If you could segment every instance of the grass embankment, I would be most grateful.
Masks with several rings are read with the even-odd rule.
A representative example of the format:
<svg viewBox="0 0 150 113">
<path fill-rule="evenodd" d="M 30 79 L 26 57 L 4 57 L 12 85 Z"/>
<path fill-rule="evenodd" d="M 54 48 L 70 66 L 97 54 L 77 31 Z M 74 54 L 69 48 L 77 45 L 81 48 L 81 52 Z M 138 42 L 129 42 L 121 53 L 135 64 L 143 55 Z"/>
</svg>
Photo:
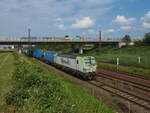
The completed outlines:
<svg viewBox="0 0 150 113">
<path fill-rule="evenodd" d="M 102 61 L 111 63 L 116 64 L 116 59 L 119 58 L 120 60 L 119 64 L 120 63 L 122 65 L 130 66 L 141 67 L 146 68 L 150 68 L 150 56 L 149 58 L 150 52 L 150 47 L 136 47 L 132 46 L 130 47 L 126 47 L 118 49 L 119 48 L 108 48 L 110 47 L 104 48 L 102 50 L 102 55 L 100 56 L 98 56 L 98 50 L 96 50 L 92 51 L 88 54 L 93 55 L 97 58 L 98 61 Z M 140 56 L 141 58 L 141 63 L 138 62 L 138 57 Z"/>
<path fill-rule="evenodd" d="M 15 67 L 14 66 L 14 59 L 12 53 L 0 53 L 0 112 L 9 113 L 11 109 L 11 107 L 8 107 L 5 103 L 5 93 L 6 93 L 12 88 L 11 85 L 12 87 L 12 82 L 11 77 Z"/>
<path fill-rule="evenodd" d="M 52 113 L 115 113 L 115 111 L 101 103 L 93 97 L 91 96 L 89 92 L 84 89 L 73 84 L 70 80 L 64 79 L 60 77 L 56 74 L 49 70 L 49 68 L 44 67 L 40 65 L 37 61 L 33 60 L 31 60 L 28 58 L 21 55 L 15 54 L 15 61 L 16 69 L 12 77 L 16 82 L 17 83 L 13 84 L 13 88 L 6 96 L 6 102 L 8 105 L 12 105 L 14 108 L 15 112 L 27 112 L 38 113 L 43 112 L 43 113 L 47 112 Z"/>
<path fill-rule="evenodd" d="M 109 69 L 122 71 L 125 72 L 133 74 L 138 74 L 136 75 L 143 76 L 150 77 L 150 70 L 147 70 L 146 68 L 146 70 L 142 68 L 130 67 L 125 67 L 119 66 L 117 70 L 117 66 L 113 65 L 106 64 L 100 63 L 99 62 L 98 66 Z"/>
<path fill-rule="evenodd" d="M 150 68 L 150 56 L 149 58 L 150 52 L 150 47 L 137 47 L 131 46 L 133 47 L 128 47 L 117 49 L 119 48 L 111 48 L 107 47 L 102 49 L 102 55 L 100 56 L 98 56 L 98 49 L 96 49 L 92 51 L 89 53 L 87 54 L 90 55 L 95 56 L 97 60 L 97 62 L 101 64 L 98 65 L 105 68 L 109 68 L 112 69 L 117 70 L 117 67 L 112 65 L 106 64 L 101 63 L 99 62 L 106 62 L 114 64 L 116 64 L 116 59 L 118 58 L 120 59 L 119 64 L 124 66 L 120 66 L 118 70 L 127 72 L 129 73 L 142 75 L 150 77 L 150 70 L 147 69 Z M 138 59 L 139 55 L 141 58 L 141 63 L 138 63 Z M 126 66 L 130 66 L 128 67 L 124 67 Z"/>
</svg>

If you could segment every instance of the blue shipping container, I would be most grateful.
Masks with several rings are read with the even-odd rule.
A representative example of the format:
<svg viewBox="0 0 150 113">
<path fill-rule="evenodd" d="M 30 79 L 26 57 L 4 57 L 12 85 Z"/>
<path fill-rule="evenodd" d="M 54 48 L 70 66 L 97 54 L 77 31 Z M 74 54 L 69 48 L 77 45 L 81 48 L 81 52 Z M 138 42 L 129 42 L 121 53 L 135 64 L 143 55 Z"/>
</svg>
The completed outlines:
<svg viewBox="0 0 150 113">
<path fill-rule="evenodd" d="M 28 54 L 29 49 L 28 51 L 28 49 L 24 49 L 24 53 L 27 54 Z"/>
<path fill-rule="evenodd" d="M 44 54 L 44 59 L 48 61 L 53 63 L 54 61 L 54 57 L 56 53 L 57 52 L 46 51 Z"/>
<path fill-rule="evenodd" d="M 113 44 L 112 47 L 114 48 L 118 48 L 118 44 Z"/>
<path fill-rule="evenodd" d="M 41 58 L 42 56 L 42 51 L 38 50 L 32 50 L 32 54 L 34 57 Z"/>
</svg>

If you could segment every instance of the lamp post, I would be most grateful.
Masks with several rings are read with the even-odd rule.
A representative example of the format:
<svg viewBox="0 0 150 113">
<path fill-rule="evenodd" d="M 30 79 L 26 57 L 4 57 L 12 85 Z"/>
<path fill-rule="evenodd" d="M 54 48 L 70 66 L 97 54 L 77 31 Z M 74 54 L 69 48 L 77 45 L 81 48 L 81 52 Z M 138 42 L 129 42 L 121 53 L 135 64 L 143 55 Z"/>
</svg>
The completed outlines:
<svg viewBox="0 0 150 113">
<path fill-rule="evenodd" d="M 101 31 L 99 31 L 99 57 L 101 55 L 102 51 L 102 46 L 101 35 Z"/>
</svg>

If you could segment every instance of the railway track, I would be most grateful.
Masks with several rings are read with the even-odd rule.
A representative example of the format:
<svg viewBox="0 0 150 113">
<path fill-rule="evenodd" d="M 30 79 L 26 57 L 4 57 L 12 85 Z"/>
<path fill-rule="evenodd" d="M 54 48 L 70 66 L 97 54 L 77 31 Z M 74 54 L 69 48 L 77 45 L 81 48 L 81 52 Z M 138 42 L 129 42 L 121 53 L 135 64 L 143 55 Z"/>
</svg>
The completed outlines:
<svg viewBox="0 0 150 113">
<path fill-rule="evenodd" d="M 137 75 L 130 74 L 117 71 L 113 71 L 108 69 L 104 69 L 102 68 L 98 71 L 100 71 L 99 76 L 97 78 L 94 82 L 92 80 L 92 84 L 98 87 L 100 87 L 100 84 L 103 84 L 104 86 L 100 88 L 102 88 L 111 93 L 114 93 L 119 96 L 123 98 L 139 105 L 147 109 L 150 109 L 150 78 L 145 77 Z M 117 84 L 121 84 L 122 85 L 121 87 Z"/>
<path fill-rule="evenodd" d="M 106 68 L 100 67 L 97 68 L 100 70 L 101 70 L 101 69 L 114 72 L 127 75 L 129 76 L 138 77 L 138 78 L 150 80 L 150 77 L 145 76 L 136 74 L 132 74 L 127 72 L 116 70 Z"/>
<path fill-rule="evenodd" d="M 115 81 L 122 83 L 125 85 L 131 85 L 132 87 L 140 89 L 145 91 L 150 92 L 150 86 L 141 84 L 142 83 L 139 83 L 132 81 L 124 79 L 117 77 L 107 74 L 103 73 L 99 73 L 101 74 L 97 77 L 103 77 L 103 78 Z"/>
<path fill-rule="evenodd" d="M 107 84 L 118 89 L 119 90 L 121 90 L 129 93 L 135 95 L 136 93 L 136 96 L 142 97 L 142 98 L 147 100 L 150 101 L 150 96 L 149 91 L 140 87 L 136 86 L 133 84 L 132 85 L 125 82 L 120 81 L 109 78 L 99 77 L 98 76 L 96 80 L 100 82 L 100 83 L 103 82 L 101 83 Z"/>
<path fill-rule="evenodd" d="M 141 76 L 139 76 L 126 73 L 128 74 L 124 73 L 121 72 L 121 73 L 118 71 L 114 71 L 107 69 L 101 68 L 97 69 L 99 70 L 99 74 L 104 74 L 108 76 L 114 77 L 121 80 L 127 81 L 134 84 L 140 85 L 144 87 L 150 88 L 150 78 Z"/>
<path fill-rule="evenodd" d="M 106 83 L 102 82 L 101 83 L 103 83 L 103 85 L 100 85 L 100 82 L 101 81 L 95 80 L 93 81 L 89 81 L 89 83 L 99 88 L 101 88 L 112 94 L 118 95 L 120 97 L 125 99 L 129 101 L 145 108 L 149 110 L 150 110 L 150 101 L 147 99 L 141 97 L 134 94 L 132 94 L 128 92 L 117 88 Z"/>
</svg>

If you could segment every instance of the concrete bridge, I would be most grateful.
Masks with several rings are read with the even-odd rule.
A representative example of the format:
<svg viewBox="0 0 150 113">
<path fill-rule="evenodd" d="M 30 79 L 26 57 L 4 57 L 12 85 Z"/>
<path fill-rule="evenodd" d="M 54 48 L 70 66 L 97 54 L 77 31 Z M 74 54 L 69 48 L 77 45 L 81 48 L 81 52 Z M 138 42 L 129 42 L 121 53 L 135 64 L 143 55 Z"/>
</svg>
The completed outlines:
<svg viewBox="0 0 150 113">
<path fill-rule="evenodd" d="M 83 45 L 91 44 L 96 46 L 99 45 L 100 42 L 96 40 L 30 40 L 30 42 L 27 40 L 6 40 L 8 41 L 4 40 L 1 40 L 0 43 L 0 45 L 16 45 L 20 46 L 25 45 L 66 45 L 64 44 L 72 45 L 72 51 L 74 51 L 74 45 L 79 45 L 79 53 L 82 54 L 83 52 Z M 108 46 L 108 45 L 113 47 L 117 47 L 115 48 L 119 47 L 119 46 L 121 42 L 122 41 L 115 40 L 117 41 L 113 40 L 102 40 L 101 43 L 102 46 Z"/>
<path fill-rule="evenodd" d="M 49 45 L 64 44 L 98 44 L 99 42 L 100 41 L 90 40 L 31 40 L 30 43 L 32 45 Z M 27 40 L 12 40 L 14 41 L 10 40 L 5 41 L 7 40 L 0 40 L 0 45 L 29 45 L 29 41 Z M 120 42 L 121 44 L 121 41 L 115 40 L 103 40 L 101 43 L 105 45 L 105 44 L 110 45 L 112 45 L 115 44 L 113 45 L 117 44 L 117 46 Z"/>
</svg>

